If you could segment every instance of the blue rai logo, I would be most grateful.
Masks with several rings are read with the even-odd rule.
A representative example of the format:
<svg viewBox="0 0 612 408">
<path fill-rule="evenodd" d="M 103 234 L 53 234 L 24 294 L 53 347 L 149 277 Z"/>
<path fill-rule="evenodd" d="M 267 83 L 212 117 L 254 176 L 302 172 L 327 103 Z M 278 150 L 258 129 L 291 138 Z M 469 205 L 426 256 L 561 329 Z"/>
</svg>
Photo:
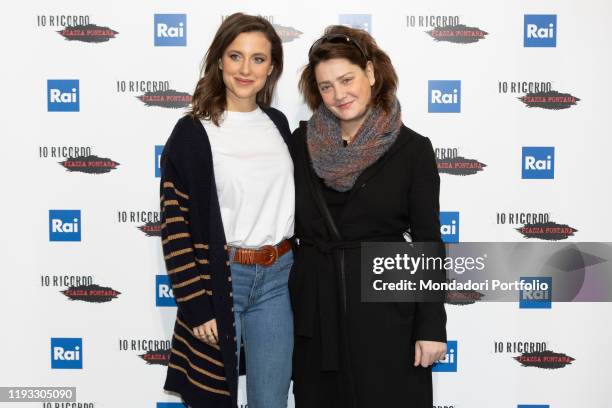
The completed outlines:
<svg viewBox="0 0 612 408">
<path fill-rule="evenodd" d="M 81 210 L 49 210 L 49 241 L 81 241 Z"/>
<path fill-rule="evenodd" d="M 48 112 L 79 112 L 80 108 L 79 85 L 79 80 L 74 80 L 47 80 L 47 104 Z"/>
<path fill-rule="evenodd" d="M 552 277 L 521 277 L 520 280 L 533 285 L 539 283 L 538 290 L 523 290 L 519 291 L 519 308 L 524 309 L 550 309 L 552 306 Z M 546 289 L 543 288 L 544 284 L 546 285 Z"/>
<path fill-rule="evenodd" d="M 156 145 L 155 148 L 155 177 L 157 178 L 161 177 L 161 156 L 164 146 L 162 145 Z"/>
<path fill-rule="evenodd" d="M 428 112 L 433 113 L 461 113 L 461 80 L 428 80 Z"/>
<path fill-rule="evenodd" d="M 459 218 L 460 212 L 440 212 L 440 229 L 441 235 L 443 242 L 448 243 L 454 243 L 459 242 L 459 226 L 460 228 Z"/>
<path fill-rule="evenodd" d="M 372 32 L 372 18 L 371 14 L 339 14 L 339 24 L 347 26 L 352 28 L 364 30 L 370 33 Z"/>
<path fill-rule="evenodd" d="M 556 47 L 557 39 L 557 15 L 524 15 L 524 47 Z"/>
<path fill-rule="evenodd" d="M 154 14 L 154 46 L 187 46 L 187 14 Z"/>
<path fill-rule="evenodd" d="M 432 366 L 432 372 L 457 372 L 458 343 L 456 340 L 447 341 L 447 351 L 445 359 L 435 363 Z"/>
<path fill-rule="evenodd" d="M 522 168 L 521 174 L 523 179 L 554 179 L 555 155 L 555 147 L 522 147 L 522 158 L 521 162 Z"/>
<path fill-rule="evenodd" d="M 51 338 L 51 369 L 83 369 L 83 353 L 82 338 Z"/>
<path fill-rule="evenodd" d="M 170 280 L 168 275 L 156 275 L 156 306 L 161 307 L 170 307 L 177 306 L 173 293 Z"/>
</svg>

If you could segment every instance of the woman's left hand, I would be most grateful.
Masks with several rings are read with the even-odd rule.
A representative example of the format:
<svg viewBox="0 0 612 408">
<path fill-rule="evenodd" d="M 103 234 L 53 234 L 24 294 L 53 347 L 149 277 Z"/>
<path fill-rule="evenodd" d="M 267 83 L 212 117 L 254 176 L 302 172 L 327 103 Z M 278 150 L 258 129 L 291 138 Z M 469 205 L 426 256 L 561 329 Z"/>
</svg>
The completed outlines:
<svg viewBox="0 0 612 408">
<path fill-rule="evenodd" d="M 446 343 L 434 341 L 418 340 L 415 345 L 415 358 L 414 365 L 415 367 L 420 365 L 423 367 L 427 367 L 431 365 L 436 361 L 446 359 L 446 354 L 447 348 Z"/>
</svg>

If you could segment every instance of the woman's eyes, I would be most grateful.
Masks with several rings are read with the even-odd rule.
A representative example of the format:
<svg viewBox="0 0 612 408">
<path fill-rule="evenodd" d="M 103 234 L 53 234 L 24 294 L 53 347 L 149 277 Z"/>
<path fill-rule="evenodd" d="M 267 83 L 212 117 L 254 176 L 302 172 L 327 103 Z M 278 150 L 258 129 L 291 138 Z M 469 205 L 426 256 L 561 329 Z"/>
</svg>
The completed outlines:
<svg viewBox="0 0 612 408">
<path fill-rule="evenodd" d="M 232 61 L 239 61 L 241 57 L 239 54 L 230 54 L 230 56 L 229 56 Z M 263 57 L 255 57 L 253 58 L 255 62 L 255 63 L 260 64 L 264 62 L 265 62 L 266 59 Z"/>
<path fill-rule="evenodd" d="M 340 80 L 341 84 L 346 85 L 350 84 L 354 78 L 350 77 L 352 78 L 344 78 Z M 319 87 L 320 92 L 323 92 L 328 90 L 332 87 L 329 85 L 323 85 Z"/>
</svg>

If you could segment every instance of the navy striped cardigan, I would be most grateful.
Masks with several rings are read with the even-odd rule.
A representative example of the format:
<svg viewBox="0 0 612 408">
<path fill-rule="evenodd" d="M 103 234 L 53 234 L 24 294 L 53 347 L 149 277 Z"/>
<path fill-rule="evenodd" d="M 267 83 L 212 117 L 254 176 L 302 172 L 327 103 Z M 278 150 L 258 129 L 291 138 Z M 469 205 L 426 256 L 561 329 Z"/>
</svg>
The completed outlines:
<svg viewBox="0 0 612 408">
<path fill-rule="evenodd" d="M 237 407 L 237 372 L 235 327 L 233 310 L 231 277 L 226 243 L 214 177 L 211 146 L 201 121 L 186 115 L 178 121 L 165 145 L 161 158 L 160 204 L 162 225 L 161 230 L 164 258 L 178 307 L 172 342 L 172 347 L 164 390 L 178 393 L 191 408 Z M 212 319 L 216 318 L 219 335 L 219 346 L 210 346 L 192 336 L 192 329 Z M 283 113 L 273 108 L 261 108 L 270 117 L 287 143 L 291 134 L 287 120 Z"/>
</svg>

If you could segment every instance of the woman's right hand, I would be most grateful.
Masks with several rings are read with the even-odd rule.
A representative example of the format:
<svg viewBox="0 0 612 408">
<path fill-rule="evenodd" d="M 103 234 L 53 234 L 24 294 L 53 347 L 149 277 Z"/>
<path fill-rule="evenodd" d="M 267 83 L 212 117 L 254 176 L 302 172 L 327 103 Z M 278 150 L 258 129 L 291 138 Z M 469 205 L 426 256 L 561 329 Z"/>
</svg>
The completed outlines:
<svg viewBox="0 0 612 408">
<path fill-rule="evenodd" d="M 207 322 L 197 327 L 193 328 L 193 335 L 200 340 L 210 345 L 218 345 L 218 333 L 217 328 L 216 319 L 212 319 Z"/>
</svg>

